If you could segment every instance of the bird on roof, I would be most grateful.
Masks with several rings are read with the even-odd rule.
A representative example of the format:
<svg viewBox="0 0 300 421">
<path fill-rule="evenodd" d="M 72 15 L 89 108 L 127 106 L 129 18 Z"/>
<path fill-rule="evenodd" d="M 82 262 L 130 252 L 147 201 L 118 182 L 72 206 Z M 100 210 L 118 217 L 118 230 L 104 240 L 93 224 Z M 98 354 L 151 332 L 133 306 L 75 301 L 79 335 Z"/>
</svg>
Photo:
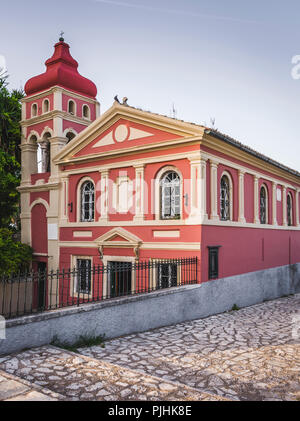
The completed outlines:
<svg viewBox="0 0 300 421">
<path fill-rule="evenodd" d="M 114 100 L 119 103 L 120 103 L 119 98 L 118 100 L 118 95 L 115 95 Z"/>
</svg>

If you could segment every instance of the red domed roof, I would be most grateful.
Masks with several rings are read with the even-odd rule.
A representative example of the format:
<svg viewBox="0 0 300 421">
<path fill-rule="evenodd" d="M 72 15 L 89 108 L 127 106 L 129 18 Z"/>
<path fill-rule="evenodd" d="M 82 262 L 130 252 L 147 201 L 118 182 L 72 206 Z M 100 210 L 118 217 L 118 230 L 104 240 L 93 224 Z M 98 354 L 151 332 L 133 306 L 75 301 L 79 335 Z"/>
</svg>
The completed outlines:
<svg viewBox="0 0 300 421">
<path fill-rule="evenodd" d="M 69 45 L 62 40 L 54 45 L 55 49 L 53 56 L 45 62 L 47 68 L 46 72 L 28 80 L 24 88 L 27 95 L 31 95 L 50 88 L 57 85 L 89 97 L 95 98 L 97 94 L 97 90 L 96 86 L 93 82 L 79 74 L 77 69 L 78 65 L 77 61 L 73 59 L 69 51 Z"/>
</svg>

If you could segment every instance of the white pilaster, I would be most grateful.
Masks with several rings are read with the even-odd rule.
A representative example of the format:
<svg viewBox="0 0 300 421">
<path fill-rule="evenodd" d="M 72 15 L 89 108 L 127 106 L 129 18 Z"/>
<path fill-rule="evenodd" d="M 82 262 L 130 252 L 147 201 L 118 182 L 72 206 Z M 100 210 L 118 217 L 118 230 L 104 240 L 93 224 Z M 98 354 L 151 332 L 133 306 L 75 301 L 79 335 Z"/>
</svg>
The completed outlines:
<svg viewBox="0 0 300 421">
<path fill-rule="evenodd" d="M 191 176 L 190 185 L 190 205 L 190 214 L 189 219 L 191 223 L 194 219 L 198 223 L 203 223 L 208 217 L 206 210 L 206 163 L 207 159 L 202 158 L 190 158 L 190 172 Z"/>
<path fill-rule="evenodd" d="M 300 226 L 299 213 L 299 194 L 300 190 L 298 188 L 295 193 L 296 207 L 296 226 Z"/>
<path fill-rule="evenodd" d="M 135 210 L 134 221 L 136 222 L 140 222 L 144 220 L 144 165 L 140 165 L 135 167 Z"/>
<path fill-rule="evenodd" d="M 60 116 L 55 116 L 53 119 L 53 137 L 64 137 L 63 134 L 63 118 Z"/>
<path fill-rule="evenodd" d="M 57 88 L 54 92 L 54 104 L 53 106 L 54 110 L 62 111 L 62 91 L 58 89 Z"/>
<path fill-rule="evenodd" d="M 256 176 L 254 176 L 254 222 L 255 224 L 259 224 L 260 223 L 259 214 L 259 178 Z"/>
<path fill-rule="evenodd" d="M 104 223 L 108 221 L 108 213 L 109 185 L 109 172 L 108 170 L 100 171 L 101 175 L 101 180 L 100 184 L 101 188 L 100 195 L 101 193 L 100 200 L 100 204 L 101 212 L 100 210 L 101 215 L 100 216 L 99 221 L 104 222 Z"/>
<path fill-rule="evenodd" d="M 31 184 L 31 174 L 36 173 L 37 173 L 37 144 L 25 144 L 25 143 L 20 146 L 21 150 L 21 168 L 22 176 L 22 185 L 27 184 Z"/>
<path fill-rule="evenodd" d="M 245 213 L 244 186 L 244 178 L 245 172 L 241 170 L 239 170 L 239 216 L 238 221 L 242 223 L 245 223 L 246 221 L 244 213 Z"/>
<path fill-rule="evenodd" d="M 64 223 L 68 222 L 68 193 L 69 181 L 69 177 L 64 175 L 61 179 L 60 199 L 60 214 L 61 222 Z"/>
<path fill-rule="evenodd" d="M 218 209 L 218 199 L 217 195 L 218 189 L 217 181 L 218 162 L 210 160 L 210 171 L 211 169 L 210 178 L 211 199 L 211 219 L 215 220 L 219 220 Z"/>
<path fill-rule="evenodd" d="M 272 221 L 273 225 L 277 225 L 277 184 L 278 183 L 274 182 L 272 184 L 272 193 L 273 191 L 272 198 L 272 209 L 273 219 Z"/>
<path fill-rule="evenodd" d="M 67 138 L 63 137 L 53 137 L 49 139 L 50 143 L 50 157 L 51 161 L 50 166 L 51 175 L 49 180 L 50 182 L 54 182 L 58 181 L 59 177 L 59 166 L 53 162 L 55 157 L 67 143 Z"/>
<path fill-rule="evenodd" d="M 284 185 L 282 191 L 283 197 L 282 197 L 283 215 L 283 226 L 287 226 L 288 225 L 287 222 L 287 190 L 285 186 Z"/>
</svg>

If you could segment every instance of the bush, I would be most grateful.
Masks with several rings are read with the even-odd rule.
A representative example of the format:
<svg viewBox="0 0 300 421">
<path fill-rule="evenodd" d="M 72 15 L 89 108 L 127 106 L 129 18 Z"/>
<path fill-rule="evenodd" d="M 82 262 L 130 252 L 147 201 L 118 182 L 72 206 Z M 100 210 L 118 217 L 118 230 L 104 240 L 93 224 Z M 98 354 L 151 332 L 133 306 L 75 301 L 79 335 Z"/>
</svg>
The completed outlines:
<svg viewBox="0 0 300 421">
<path fill-rule="evenodd" d="M 18 241 L 14 241 L 14 231 L 10 229 L 6 228 L 0 228 L 0 276 L 7 275 L 11 275 L 11 274 L 25 271 L 29 266 L 32 259 L 32 253 L 33 251 L 31 247 Z"/>
</svg>

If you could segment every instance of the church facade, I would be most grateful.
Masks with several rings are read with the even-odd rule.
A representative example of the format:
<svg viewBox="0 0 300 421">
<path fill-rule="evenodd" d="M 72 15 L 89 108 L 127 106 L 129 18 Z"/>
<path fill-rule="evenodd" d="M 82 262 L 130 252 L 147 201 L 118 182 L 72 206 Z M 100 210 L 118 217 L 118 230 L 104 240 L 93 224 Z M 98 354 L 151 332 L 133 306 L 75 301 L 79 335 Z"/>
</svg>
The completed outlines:
<svg viewBox="0 0 300 421">
<path fill-rule="evenodd" d="M 68 45 L 62 38 L 55 46 L 54 54 L 46 63 L 46 72 L 29 80 L 25 86 L 26 97 L 22 101 L 22 180 L 19 189 L 21 196 L 22 241 L 32 246 L 34 250 L 33 269 L 62 270 L 80 266 L 89 267 L 115 262 L 124 263 L 149 260 L 197 257 L 199 262 L 199 282 L 300 263 L 300 227 L 299 210 L 300 174 L 213 129 L 145 111 L 129 106 L 126 97 L 121 104 L 116 98 L 111 108 L 101 114 L 94 83 L 80 75 L 77 70 L 78 64 L 70 54 Z"/>
</svg>

